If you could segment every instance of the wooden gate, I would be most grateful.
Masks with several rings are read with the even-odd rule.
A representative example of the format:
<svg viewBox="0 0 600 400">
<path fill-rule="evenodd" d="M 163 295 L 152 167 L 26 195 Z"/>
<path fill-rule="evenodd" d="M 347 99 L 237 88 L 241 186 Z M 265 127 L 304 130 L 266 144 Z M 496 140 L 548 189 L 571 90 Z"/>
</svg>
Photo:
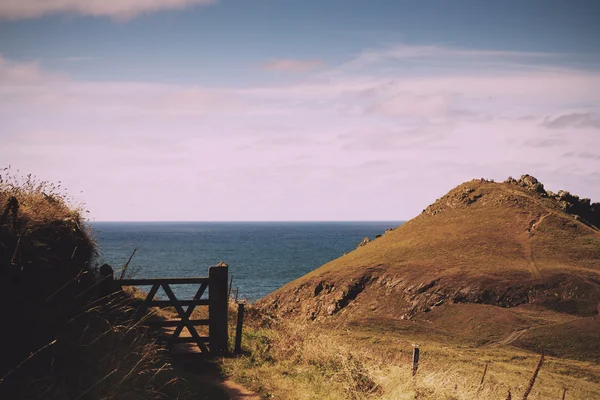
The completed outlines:
<svg viewBox="0 0 600 400">
<path fill-rule="evenodd" d="M 171 278 L 125 279 L 115 280 L 121 286 L 152 286 L 147 296 L 136 311 L 136 317 L 144 317 L 149 307 L 174 307 L 177 313 L 178 319 L 172 320 L 152 321 L 152 325 L 160 327 L 176 327 L 168 340 L 170 349 L 177 343 L 195 343 L 203 353 L 221 354 L 227 352 L 228 348 L 228 266 L 223 262 L 214 267 L 209 267 L 207 277 Z M 183 285 L 198 285 L 198 289 L 192 299 L 181 299 L 177 298 L 170 285 Z M 199 306 L 208 306 L 208 319 L 193 319 L 193 310 Z M 201 336 L 196 329 L 197 326 L 208 326 L 208 336 Z M 168 299 L 155 300 L 154 298 L 161 287 L 164 291 Z M 187 337 L 180 336 L 185 327 L 191 336 Z M 208 299 L 202 297 L 208 288 Z"/>
</svg>

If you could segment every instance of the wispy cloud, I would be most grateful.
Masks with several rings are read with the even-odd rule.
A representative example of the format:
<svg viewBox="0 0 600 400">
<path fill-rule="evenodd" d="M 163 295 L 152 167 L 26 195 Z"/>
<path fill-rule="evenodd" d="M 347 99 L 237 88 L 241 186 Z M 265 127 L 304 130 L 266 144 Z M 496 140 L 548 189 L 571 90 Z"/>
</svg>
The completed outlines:
<svg viewBox="0 0 600 400">
<path fill-rule="evenodd" d="M 440 93 L 441 94 L 418 95 L 411 93 L 398 93 L 390 97 L 383 99 L 367 109 L 368 111 L 388 116 L 428 118 L 445 117 L 452 111 L 451 99 L 451 95 Z"/>
<path fill-rule="evenodd" d="M 599 199 L 600 193 L 590 176 L 600 165 L 589 149 L 600 148 L 600 138 L 594 124 L 600 104 L 600 73 L 575 70 L 545 71 L 460 68 L 448 68 L 431 75 L 426 69 L 407 74 L 401 65 L 383 73 L 364 67 L 348 73 L 328 65 L 292 78 L 292 82 L 255 86 L 204 87 L 192 84 L 164 84 L 152 82 L 99 82 L 78 80 L 44 69 L 43 64 L 0 59 L 0 135 L 6 145 L 0 147 L 0 160 L 31 172 L 48 171 L 44 178 L 75 182 L 71 185 L 85 191 L 86 199 L 98 219 L 188 218 L 193 219 L 285 219 L 291 209 L 299 209 L 294 218 L 350 219 L 375 197 L 384 199 L 366 218 L 409 217 L 458 182 L 480 176 L 502 179 L 509 175 L 532 173 L 546 183 L 558 168 L 576 193 Z M 176 215 L 156 214 L 165 200 L 154 193 L 163 193 L 183 199 Z M 110 195 L 117 192 L 130 199 L 135 209 L 123 209 Z M 302 206 L 315 201 L 314 193 L 319 193 L 318 210 Z M 407 199 L 405 190 L 424 185 Z M 237 210 L 256 210 L 255 214 L 236 214 Z M 552 132 L 539 121 L 552 125 Z M 385 158 L 386 164 L 372 164 Z"/>
<path fill-rule="evenodd" d="M 556 54 L 536 52 L 504 51 L 465 49 L 436 45 L 418 46 L 420 45 L 398 45 L 379 49 L 371 49 L 363 51 L 359 55 L 349 62 L 342 66 L 346 68 L 363 68 L 369 65 L 378 64 L 393 61 L 420 60 L 441 60 L 447 62 L 467 61 L 471 62 L 476 61 L 482 62 L 497 61 L 501 61 L 505 62 L 517 60 L 532 59 L 546 59 L 556 57 Z"/>
<path fill-rule="evenodd" d="M 51 14 L 69 14 L 98 16 L 119 19 L 130 19 L 141 14 L 167 10 L 178 10 L 197 5 L 211 5 L 217 0 L 102 0 L 1 0 L 0 5 L 0 19 L 24 19 L 35 18 Z"/>
<path fill-rule="evenodd" d="M 523 144 L 530 147 L 535 148 L 548 148 L 560 146 L 570 143 L 566 139 L 562 138 L 532 138 L 524 141 Z"/>
<path fill-rule="evenodd" d="M 15 62 L 7 59 L 0 55 L 0 85 L 6 86 L 11 85 L 30 85 L 46 83 L 65 80 L 67 78 L 62 74 L 43 70 L 38 62 Z"/>
<path fill-rule="evenodd" d="M 576 158 L 590 160 L 595 160 L 600 161 L 600 154 L 596 154 L 588 152 L 578 152 L 580 153 L 572 152 L 568 152 L 563 155 L 564 157 L 569 158 Z"/>
<path fill-rule="evenodd" d="M 319 68 L 325 64 L 320 60 L 308 60 L 286 59 L 274 59 L 265 64 L 265 69 L 272 71 L 287 72 L 296 73 L 307 72 L 312 71 Z"/>
<path fill-rule="evenodd" d="M 541 125 L 547 128 L 552 129 L 579 128 L 589 128 L 600 129 L 600 115 L 595 113 L 587 112 L 576 112 L 574 113 L 566 114 L 555 117 L 546 117 Z"/>
<path fill-rule="evenodd" d="M 77 63 L 77 62 L 81 62 L 94 61 L 99 59 L 97 57 L 83 56 L 71 56 L 69 57 L 65 57 L 61 59 L 63 61 Z"/>
</svg>

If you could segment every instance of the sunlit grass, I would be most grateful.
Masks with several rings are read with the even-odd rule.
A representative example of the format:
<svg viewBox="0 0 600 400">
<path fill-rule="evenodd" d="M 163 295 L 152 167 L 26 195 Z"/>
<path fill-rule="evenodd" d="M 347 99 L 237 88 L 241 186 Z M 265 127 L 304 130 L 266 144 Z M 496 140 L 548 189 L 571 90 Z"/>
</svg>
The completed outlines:
<svg viewBox="0 0 600 400">
<path fill-rule="evenodd" d="M 280 399 L 461 399 L 505 399 L 509 389 L 514 398 L 521 398 L 539 359 L 539 354 L 510 347 L 478 348 L 447 342 L 435 342 L 429 336 L 421 346 L 421 360 L 416 377 L 412 376 L 411 343 L 415 338 L 392 332 L 380 332 L 375 338 L 371 332 L 363 332 L 358 328 L 349 329 L 288 321 L 270 321 L 254 314 L 247 322 L 244 337 L 245 354 L 241 357 L 222 359 L 225 370 L 236 380 L 265 395 Z M 590 399 L 600 396 L 600 365 L 567 359 L 547 357 L 528 399 L 562 398 L 563 389 L 567 388 L 567 399 Z M 483 385 L 481 380 L 486 363 L 488 367 Z"/>
</svg>

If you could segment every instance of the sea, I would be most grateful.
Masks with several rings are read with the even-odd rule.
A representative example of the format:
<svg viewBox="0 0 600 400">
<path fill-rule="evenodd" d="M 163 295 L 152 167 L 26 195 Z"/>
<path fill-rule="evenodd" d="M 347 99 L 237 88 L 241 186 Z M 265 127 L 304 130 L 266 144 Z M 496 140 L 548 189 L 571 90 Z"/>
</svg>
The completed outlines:
<svg viewBox="0 0 600 400">
<path fill-rule="evenodd" d="M 127 277 L 140 278 L 161 278 L 207 276 L 209 266 L 217 265 L 221 261 L 228 264 L 232 290 L 241 299 L 255 301 L 324 264 L 354 249 L 366 237 L 372 239 L 386 230 L 401 225 L 402 221 L 377 221 L 373 222 L 95 222 L 91 224 L 100 248 L 100 253 L 97 262 L 101 264 L 106 263 L 112 266 L 117 276 L 135 250 L 134 254 L 125 273 Z M 193 296 L 197 288 L 186 285 L 178 285 L 173 288 L 178 297 L 185 298 Z"/>
</svg>

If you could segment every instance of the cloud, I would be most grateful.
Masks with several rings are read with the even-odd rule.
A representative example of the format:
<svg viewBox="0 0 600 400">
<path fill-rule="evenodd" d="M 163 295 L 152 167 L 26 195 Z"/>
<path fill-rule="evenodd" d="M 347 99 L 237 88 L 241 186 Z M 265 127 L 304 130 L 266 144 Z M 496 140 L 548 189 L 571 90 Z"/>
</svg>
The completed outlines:
<svg viewBox="0 0 600 400">
<path fill-rule="evenodd" d="M 63 75 L 46 71 L 41 68 L 38 62 L 16 62 L 3 58 L 0 54 L 0 85 L 30 85 L 60 81 L 61 81 L 67 78 Z"/>
<path fill-rule="evenodd" d="M 426 118 L 444 117 L 450 113 L 451 109 L 451 96 L 445 94 L 423 95 L 416 95 L 412 93 L 399 93 L 389 98 L 387 98 L 369 108 L 369 111 L 387 116 L 392 116 Z"/>
<path fill-rule="evenodd" d="M 0 0 L 0 19 L 24 19 L 35 18 L 51 14 L 67 14 L 86 15 L 119 19 L 128 19 L 133 18 L 141 14 L 167 10 L 178 10 L 197 5 L 211 5 L 217 0 L 93 0 Z"/>
<path fill-rule="evenodd" d="M 418 45 L 398 45 L 380 49 L 375 49 L 365 50 L 352 60 L 341 67 L 349 68 L 363 68 L 369 65 L 377 64 L 394 61 L 421 60 L 419 61 L 436 60 L 447 62 L 469 61 L 467 62 L 482 61 L 488 62 L 494 60 L 501 61 L 505 63 L 509 60 L 538 59 L 545 59 L 557 57 L 556 54 L 536 52 L 504 51 L 481 50 L 475 49 L 464 49 L 435 45 L 420 46 Z"/>
<path fill-rule="evenodd" d="M 66 57 L 62 58 L 63 61 L 75 63 L 80 62 L 94 61 L 99 59 L 97 57 L 83 56 L 69 56 L 71 57 Z"/>
<path fill-rule="evenodd" d="M 297 73 L 308 72 L 320 68 L 325 64 L 319 60 L 306 60 L 284 59 L 276 59 L 270 61 L 265 65 L 265 69 L 272 71 L 284 72 Z"/>
<path fill-rule="evenodd" d="M 562 155 L 566 158 L 575 158 L 591 160 L 600 160 L 600 154 L 595 154 L 588 152 L 578 152 L 580 153 L 573 152 L 569 152 Z"/>
<path fill-rule="evenodd" d="M 587 128 L 600 129 L 600 115 L 589 112 L 577 112 L 563 115 L 554 118 L 550 117 L 545 118 L 541 125 L 549 129 L 581 128 Z"/>
<path fill-rule="evenodd" d="M 408 218 L 456 184 L 475 177 L 506 178 L 528 172 L 545 182 L 559 175 L 558 183 L 569 181 L 574 192 L 597 199 L 600 195 L 598 180 L 590 175 L 598 169 L 598 159 L 584 155 L 600 147 L 600 136 L 590 129 L 548 131 L 539 121 L 551 122 L 575 109 L 592 119 L 600 103 L 600 73 L 576 70 L 562 71 L 447 69 L 432 74 L 426 69 L 408 73 L 399 65 L 390 73 L 379 74 L 368 68 L 346 73 L 325 74 L 336 69 L 330 66 L 286 83 L 240 86 L 209 86 L 147 82 L 80 81 L 44 69 L 40 63 L 0 59 L 0 136 L 6 145 L 0 147 L 0 161 L 34 173 L 43 171 L 45 179 L 66 181 L 72 189 L 85 190 L 85 199 L 95 216 L 101 219 L 305 219 Z M 183 200 L 175 210 L 164 210 L 165 195 Z M 132 208 L 124 209 L 110 195 L 116 192 L 129 199 Z M 384 199 L 373 208 L 373 198 Z M 406 189 L 418 195 L 406 198 Z M 371 163 L 383 159 L 386 165 Z"/>
<path fill-rule="evenodd" d="M 561 146 L 569 142 L 563 138 L 533 138 L 526 140 L 523 144 L 530 147 L 539 148 L 544 148 Z"/>
</svg>

